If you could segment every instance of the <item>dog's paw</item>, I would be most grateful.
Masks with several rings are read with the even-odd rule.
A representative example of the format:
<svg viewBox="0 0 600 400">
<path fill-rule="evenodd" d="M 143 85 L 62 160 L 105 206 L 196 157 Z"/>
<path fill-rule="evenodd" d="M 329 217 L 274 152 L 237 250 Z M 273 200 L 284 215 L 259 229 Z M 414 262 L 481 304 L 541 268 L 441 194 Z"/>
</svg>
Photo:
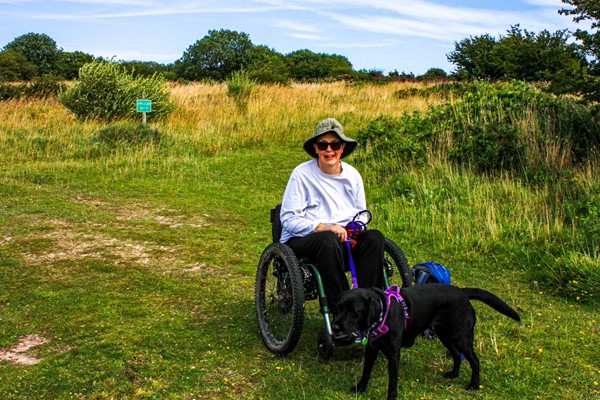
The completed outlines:
<svg viewBox="0 0 600 400">
<path fill-rule="evenodd" d="M 350 389 L 351 393 L 361 393 L 365 392 L 366 388 L 366 385 L 355 385 Z"/>
<path fill-rule="evenodd" d="M 448 371 L 450 372 L 445 372 L 443 375 L 444 378 L 448 379 L 452 379 L 457 378 L 459 374 L 453 371 Z"/>
<path fill-rule="evenodd" d="M 470 383 L 470 384 L 466 386 L 466 390 L 473 391 L 479 390 L 480 389 L 479 384 L 474 384 Z"/>
</svg>

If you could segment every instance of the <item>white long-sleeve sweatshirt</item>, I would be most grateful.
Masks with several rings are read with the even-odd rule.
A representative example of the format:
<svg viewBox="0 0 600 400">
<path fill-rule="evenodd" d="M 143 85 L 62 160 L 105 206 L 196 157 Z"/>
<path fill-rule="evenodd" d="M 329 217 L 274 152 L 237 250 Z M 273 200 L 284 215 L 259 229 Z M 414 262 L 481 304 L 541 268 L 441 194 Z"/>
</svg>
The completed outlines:
<svg viewBox="0 0 600 400">
<path fill-rule="evenodd" d="M 292 237 L 302 237 L 314 232 L 319 223 L 347 225 L 358 212 L 366 209 L 366 201 L 362 177 L 354 167 L 342 161 L 342 173 L 334 175 L 326 174 L 318 167 L 317 159 L 313 159 L 297 166 L 291 174 L 283 196 L 280 218 L 283 228 L 280 242 L 284 243 Z"/>
</svg>

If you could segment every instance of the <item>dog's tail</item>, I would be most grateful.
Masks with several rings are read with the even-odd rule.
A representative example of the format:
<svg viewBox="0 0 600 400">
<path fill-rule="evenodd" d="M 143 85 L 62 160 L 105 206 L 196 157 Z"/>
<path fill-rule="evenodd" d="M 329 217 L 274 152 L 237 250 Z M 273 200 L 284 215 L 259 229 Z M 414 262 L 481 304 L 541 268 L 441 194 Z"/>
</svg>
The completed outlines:
<svg viewBox="0 0 600 400">
<path fill-rule="evenodd" d="M 466 294 L 469 299 L 473 299 L 478 300 L 486 304 L 501 313 L 519 322 L 520 322 L 520 317 L 518 313 L 506 303 L 494 294 L 479 288 L 463 288 L 462 291 Z"/>
</svg>

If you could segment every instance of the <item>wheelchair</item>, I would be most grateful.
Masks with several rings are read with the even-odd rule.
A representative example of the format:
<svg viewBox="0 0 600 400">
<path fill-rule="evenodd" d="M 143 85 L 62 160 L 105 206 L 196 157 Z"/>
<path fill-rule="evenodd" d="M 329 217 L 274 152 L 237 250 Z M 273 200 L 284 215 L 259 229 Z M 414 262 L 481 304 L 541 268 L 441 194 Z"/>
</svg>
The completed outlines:
<svg viewBox="0 0 600 400">
<path fill-rule="evenodd" d="M 270 218 L 273 242 L 263 251 L 258 264 L 255 287 L 255 301 L 258 324 L 262 339 L 268 350 L 277 355 L 286 355 L 293 351 L 301 338 L 305 317 L 305 302 L 318 299 L 320 311 L 323 317 L 325 327 L 318 338 L 317 345 L 318 353 L 325 361 L 332 357 L 335 346 L 345 346 L 356 342 L 360 342 L 360 338 L 336 338 L 333 334 L 329 315 L 330 310 L 320 275 L 316 266 L 304 259 L 298 259 L 290 247 L 278 241 L 281 234 L 280 209 L 281 205 L 277 205 L 271 212 Z M 386 286 L 397 285 L 401 287 L 409 287 L 413 282 L 413 274 L 401 249 L 391 239 L 385 238 L 384 253 L 383 274 Z"/>
</svg>

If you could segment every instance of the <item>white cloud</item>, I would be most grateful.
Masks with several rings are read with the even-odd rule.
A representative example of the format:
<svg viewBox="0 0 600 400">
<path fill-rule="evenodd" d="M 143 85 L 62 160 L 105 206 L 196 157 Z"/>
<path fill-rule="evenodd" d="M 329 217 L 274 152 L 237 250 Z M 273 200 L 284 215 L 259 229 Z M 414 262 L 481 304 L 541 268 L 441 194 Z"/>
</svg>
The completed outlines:
<svg viewBox="0 0 600 400">
<path fill-rule="evenodd" d="M 315 40 L 320 41 L 330 39 L 328 38 L 323 36 L 310 34 L 302 33 L 289 33 L 288 36 L 293 37 L 298 39 L 311 40 Z"/>
<path fill-rule="evenodd" d="M 448 34 L 441 33 L 440 29 L 448 29 L 452 32 L 465 36 L 487 33 L 494 35 L 506 32 L 512 25 L 519 24 L 523 27 L 533 31 L 545 29 L 554 30 L 568 25 L 569 21 L 558 15 L 558 9 L 562 8 L 560 0 L 522 0 L 535 5 L 549 7 L 539 11 L 500 11 L 495 7 L 485 8 L 461 7 L 441 4 L 426 0 L 301 0 L 297 1 L 279 0 L 257 0 L 263 3 L 279 7 L 286 7 L 309 11 L 321 18 L 329 18 L 339 21 L 348 21 L 350 27 L 363 30 L 407 34 L 401 30 L 388 26 L 373 26 L 385 22 L 384 18 L 390 18 L 389 22 L 393 22 L 394 16 L 406 26 L 411 21 L 421 22 L 412 36 L 449 39 Z M 364 20 L 357 22 L 357 14 Z"/>
<path fill-rule="evenodd" d="M 101 8 L 86 8 L 86 12 L 64 10 L 60 12 L 37 11 L 38 7 L 27 10 L 12 11 L 0 10 L 0 16 L 22 19 L 53 20 L 84 20 L 139 17 L 200 14 L 229 14 L 262 13 L 279 10 L 279 7 L 267 6 L 249 5 L 249 2 L 234 2 L 240 4 L 222 5 L 202 4 L 196 1 L 187 1 L 157 2 L 138 0 L 128 0 L 124 1 L 118 0 L 66 0 L 59 3 L 71 2 L 86 5 L 101 5 Z"/>
<path fill-rule="evenodd" d="M 568 6 L 560 0 L 524 0 L 525 3 L 538 6 L 550 7 L 558 9 L 566 8 L 564 7 Z"/>
<path fill-rule="evenodd" d="M 295 31 L 304 32 L 314 33 L 319 31 L 320 29 L 311 24 L 294 21 L 288 20 L 277 20 L 275 21 L 268 21 L 267 23 L 272 27 L 288 29 Z"/>
</svg>

